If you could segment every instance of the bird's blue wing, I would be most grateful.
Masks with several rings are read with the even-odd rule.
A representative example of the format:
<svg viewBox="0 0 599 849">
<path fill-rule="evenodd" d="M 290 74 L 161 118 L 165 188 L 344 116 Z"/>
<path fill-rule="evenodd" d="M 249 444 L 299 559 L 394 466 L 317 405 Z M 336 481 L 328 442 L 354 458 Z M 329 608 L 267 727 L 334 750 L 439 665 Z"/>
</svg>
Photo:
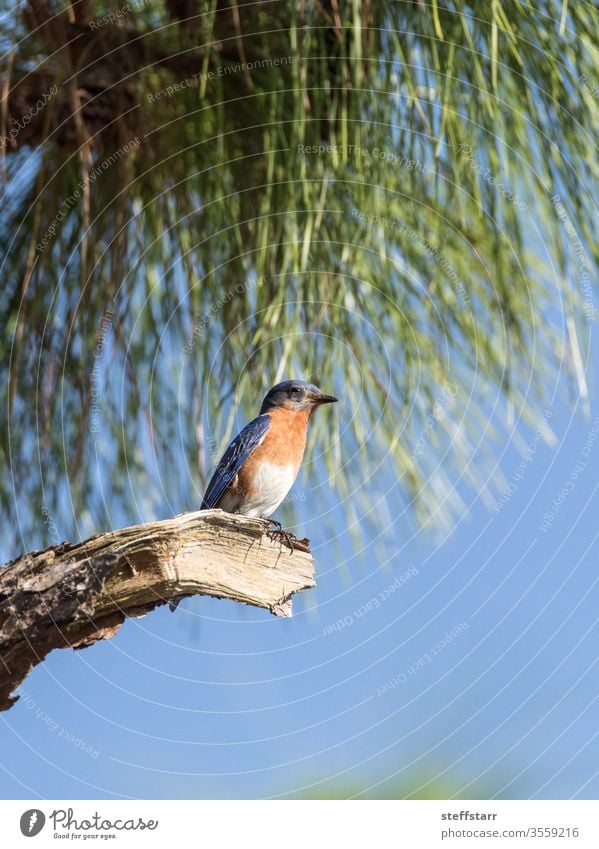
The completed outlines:
<svg viewBox="0 0 599 849">
<path fill-rule="evenodd" d="M 207 487 L 200 509 L 209 509 L 215 507 L 245 461 L 256 448 L 270 427 L 270 416 L 266 414 L 259 416 L 246 425 L 233 441 L 229 445 L 219 463 Z"/>
</svg>

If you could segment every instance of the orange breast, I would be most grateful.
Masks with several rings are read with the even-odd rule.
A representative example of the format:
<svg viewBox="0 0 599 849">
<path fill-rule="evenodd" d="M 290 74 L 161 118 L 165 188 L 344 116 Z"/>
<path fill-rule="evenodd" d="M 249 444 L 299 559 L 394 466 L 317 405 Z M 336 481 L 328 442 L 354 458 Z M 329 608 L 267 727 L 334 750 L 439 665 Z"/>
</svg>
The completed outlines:
<svg viewBox="0 0 599 849">
<path fill-rule="evenodd" d="M 256 466 L 263 461 L 282 467 L 292 467 L 294 478 L 297 474 L 304 454 L 309 415 L 308 411 L 295 412 L 280 408 L 269 412 L 271 423 L 263 442 L 253 452 L 244 464 L 239 476 L 249 483 L 255 473 Z"/>
</svg>

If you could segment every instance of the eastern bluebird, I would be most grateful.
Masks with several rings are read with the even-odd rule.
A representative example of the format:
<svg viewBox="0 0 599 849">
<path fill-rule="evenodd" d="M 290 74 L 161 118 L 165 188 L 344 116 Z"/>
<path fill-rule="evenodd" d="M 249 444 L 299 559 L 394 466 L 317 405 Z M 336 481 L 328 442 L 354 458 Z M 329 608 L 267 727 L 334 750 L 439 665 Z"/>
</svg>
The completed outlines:
<svg viewBox="0 0 599 849">
<path fill-rule="evenodd" d="M 250 517 L 269 518 L 284 499 L 296 479 L 305 449 L 308 423 L 311 415 L 318 405 L 339 401 L 333 396 L 325 394 L 314 385 L 298 380 L 288 380 L 275 385 L 265 396 L 259 415 L 246 426 L 229 445 L 218 465 L 208 486 L 200 509 L 220 508 L 228 512 L 242 514 Z"/>
</svg>

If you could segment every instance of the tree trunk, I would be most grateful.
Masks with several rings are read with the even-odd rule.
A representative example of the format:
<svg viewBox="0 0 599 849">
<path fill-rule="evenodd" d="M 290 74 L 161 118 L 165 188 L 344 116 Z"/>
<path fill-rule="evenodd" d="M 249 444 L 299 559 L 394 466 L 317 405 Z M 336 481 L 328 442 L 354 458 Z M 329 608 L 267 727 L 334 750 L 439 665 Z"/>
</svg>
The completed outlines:
<svg viewBox="0 0 599 849">
<path fill-rule="evenodd" d="M 263 607 L 280 616 L 291 616 L 291 595 L 314 586 L 313 565 L 307 540 L 295 541 L 293 551 L 282 538 L 280 544 L 267 535 L 270 522 L 212 510 L 189 513 L 163 521 L 134 526 L 102 534 L 80 543 L 66 543 L 22 555 L 0 570 L 0 710 L 8 710 L 18 698 L 12 695 L 31 669 L 56 647 L 82 648 L 114 635 L 126 617 L 140 617 L 160 605 L 189 595 L 202 594 Z"/>
</svg>

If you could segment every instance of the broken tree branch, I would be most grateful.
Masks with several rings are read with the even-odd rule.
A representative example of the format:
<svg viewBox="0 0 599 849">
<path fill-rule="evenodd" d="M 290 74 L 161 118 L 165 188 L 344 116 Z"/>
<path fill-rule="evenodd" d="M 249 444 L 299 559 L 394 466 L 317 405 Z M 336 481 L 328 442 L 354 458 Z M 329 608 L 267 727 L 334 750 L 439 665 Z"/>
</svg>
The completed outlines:
<svg viewBox="0 0 599 849">
<path fill-rule="evenodd" d="M 126 618 L 142 616 L 161 604 L 189 595 L 202 594 L 262 607 L 279 616 L 291 616 L 291 595 L 314 586 L 313 564 L 307 539 L 295 542 L 293 551 L 283 543 L 273 541 L 267 534 L 270 522 L 229 514 L 217 509 L 184 514 L 168 520 L 130 527 L 95 536 L 81 543 L 67 543 L 24 554 L 0 570 L 0 710 L 8 710 L 18 698 L 13 693 L 33 667 L 56 647 L 84 648 L 101 639 L 112 638 Z"/>
</svg>

